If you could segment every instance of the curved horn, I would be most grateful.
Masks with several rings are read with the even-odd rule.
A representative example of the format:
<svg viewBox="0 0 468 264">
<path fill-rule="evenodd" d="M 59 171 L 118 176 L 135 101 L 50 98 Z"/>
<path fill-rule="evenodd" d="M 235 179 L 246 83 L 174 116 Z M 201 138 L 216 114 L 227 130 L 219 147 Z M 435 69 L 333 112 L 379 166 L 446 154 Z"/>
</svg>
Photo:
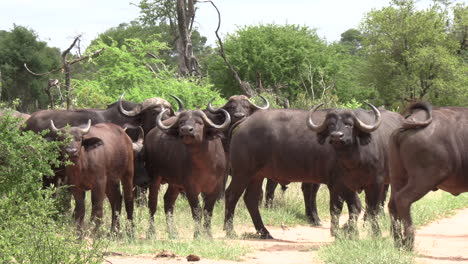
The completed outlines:
<svg viewBox="0 0 468 264">
<path fill-rule="evenodd" d="M 354 115 L 355 121 L 356 119 L 357 124 L 361 131 L 369 133 L 375 131 L 380 125 L 382 120 L 380 112 L 376 107 L 371 104 L 367 102 L 365 103 L 370 106 L 372 109 L 375 115 L 375 121 L 374 125 L 368 125 L 361 121 L 358 117 Z"/>
<path fill-rule="evenodd" d="M 140 152 L 142 150 L 143 146 L 144 135 L 144 131 L 143 131 L 142 127 L 139 127 L 139 136 L 137 142 L 132 143 L 133 147 L 133 150 L 136 152 Z"/>
<path fill-rule="evenodd" d="M 231 122 L 231 118 L 229 114 L 226 110 L 222 109 L 219 110 L 224 113 L 225 117 L 226 117 L 224 123 L 220 125 L 217 125 L 212 122 L 203 111 L 199 110 L 196 110 L 200 113 L 201 113 L 202 118 L 206 123 L 207 124 L 212 127 L 218 129 L 222 131 L 226 129 L 227 129 Z"/>
<path fill-rule="evenodd" d="M 162 123 L 162 117 L 166 111 L 167 111 L 171 110 L 166 108 L 161 112 L 158 115 L 156 119 L 156 124 L 160 130 L 161 129 L 162 131 L 166 131 L 168 130 L 178 122 L 179 116 L 176 116 L 176 120 L 171 125 L 167 126 Z"/>
<path fill-rule="evenodd" d="M 405 119 L 402 125 L 402 128 L 407 129 L 425 127 L 429 125 L 432 121 L 432 110 L 431 106 L 425 103 L 416 103 L 411 106 L 408 110 L 410 113 L 410 115 L 413 114 L 414 110 L 419 109 L 423 109 L 426 113 L 428 118 L 426 120 L 422 121 L 417 121 L 413 119 Z"/>
<path fill-rule="evenodd" d="M 184 111 L 184 105 L 181 99 L 174 95 L 169 95 L 172 97 L 176 100 L 179 106 L 179 110 L 178 108 L 177 112 L 181 112 Z"/>
<path fill-rule="evenodd" d="M 59 131 L 59 129 L 55 127 L 53 120 L 51 118 L 50 122 L 50 126 L 52 130 L 52 131 L 57 132 Z"/>
<path fill-rule="evenodd" d="M 264 100 L 265 104 L 263 107 L 261 107 L 257 105 L 250 101 L 250 99 L 248 100 L 253 107 L 259 110 L 264 110 L 268 109 L 270 105 L 267 99 L 261 95 L 258 96 L 260 97 Z"/>
<path fill-rule="evenodd" d="M 313 131 L 318 133 L 323 132 L 327 127 L 327 123 L 326 125 L 325 120 L 322 124 L 318 125 L 315 124 L 312 119 L 312 114 L 320 107 L 324 105 L 324 103 L 321 103 L 321 104 L 314 106 L 309 112 L 309 116 L 307 122 L 307 126 Z"/>
<path fill-rule="evenodd" d="M 130 111 L 125 110 L 122 105 L 122 100 L 125 94 L 125 92 L 123 92 L 119 99 L 119 109 L 121 113 L 127 116 L 134 116 L 138 115 L 141 111 L 141 107 L 139 105 L 135 107 L 135 108 Z"/>
<path fill-rule="evenodd" d="M 209 102 L 207 105 L 207 107 L 206 107 L 209 112 L 213 113 L 217 113 L 221 110 L 218 110 L 221 108 L 215 108 L 212 106 L 212 102 L 216 99 L 215 98 L 214 96 Z"/>
<path fill-rule="evenodd" d="M 83 134 L 87 134 L 89 131 L 91 127 L 91 119 L 89 119 L 87 125 L 87 127 L 83 129 L 81 129 Z"/>
</svg>

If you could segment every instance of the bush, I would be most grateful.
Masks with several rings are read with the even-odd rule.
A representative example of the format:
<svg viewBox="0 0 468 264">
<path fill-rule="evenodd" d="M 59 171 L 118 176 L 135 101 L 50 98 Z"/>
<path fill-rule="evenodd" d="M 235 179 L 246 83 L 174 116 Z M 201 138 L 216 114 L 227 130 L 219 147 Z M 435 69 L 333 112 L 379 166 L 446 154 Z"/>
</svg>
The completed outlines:
<svg viewBox="0 0 468 264">
<path fill-rule="evenodd" d="M 73 232 L 74 228 L 58 217 L 56 207 L 52 195 L 54 190 L 42 190 L 42 176 L 53 174 L 52 166 L 58 166 L 59 148 L 58 143 L 45 141 L 41 136 L 30 132 L 23 132 L 17 129 L 19 120 L 6 116 L 0 122 L 0 176 L 0 263 L 102 263 L 102 254 L 99 249 L 99 245 L 79 239 Z"/>
</svg>

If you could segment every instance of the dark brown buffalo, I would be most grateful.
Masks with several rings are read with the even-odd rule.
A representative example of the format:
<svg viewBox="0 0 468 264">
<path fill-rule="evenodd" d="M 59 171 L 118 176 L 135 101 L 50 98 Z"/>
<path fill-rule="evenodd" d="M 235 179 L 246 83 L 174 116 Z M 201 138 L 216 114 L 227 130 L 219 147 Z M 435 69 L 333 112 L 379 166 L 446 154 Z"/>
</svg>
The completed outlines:
<svg viewBox="0 0 468 264">
<path fill-rule="evenodd" d="M 318 143 L 315 133 L 311 133 L 305 124 L 308 117 L 308 111 L 287 109 L 274 109 L 266 111 L 257 111 L 235 129 L 232 136 L 230 152 L 230 158 L 232 174 L 232 180 L 226 192 L 225 203 L 226 203 L 224 228 L 230 236 L 233 232 L 233 219 L 236 205 L 241 195 L 245 192 L 244 200 L 256 229 L 260 234 L 262 238 L 271 238 L 270 234 L 263 224 L 258 207 L 258 201 L 262 186 L 263 178 L 268 177 L 282 184 L 287 184 L 291 182 L 320 183 L 327 184 L 330 191 L 330 211 L 332 218 L 332 234 L 336 233 L 338 226 L 338 217 L 343 207 L 343 199 L 347 202 L 350 213 L 350 221 L 355 222 L 361 210 L 360 202 L 356 193 L 345 188 L 341 183 L 339 166 L 336 165 L 336 159 L 334 149 L 329 145 L 322 145 Z M 326 112 L 322 111 L 317 114 L 324 118 Z"/>
<path fill-rule="evenodd" d="M 444 107 L 431 109 L 430 105 L 426 103 L 414 103 L 408 107 L 410 113 L 399 130 L 395 131 L 391 136 L 390 145 L 391 194 L 389 204 L 389 210 L 392 222 L 392 230 L 396 243 L 412 250 L 414 242 L 414 228 L 411 217 L 410 210 L 411 205 L 432 190 L 442 189 L 456 196 L 463 192 L 468 192 L 468 178 L 467 174 L 468 168 L 468 108 L 456 107 Z M 404 229 L 402 234 L 401 223 Z"/>
<path fill-rule="evenodd" d="M 54 120 L 56 126 L 63 127 L 67 125 L 74 126 L 78 126 L 85 123 L 90 119 L 93 124 L 104 123 L 111 123 L 116 124 L 122 127 L 127 126 L 132 126 L 136 127 L 145 125 L 145 122 L 154 122 L 154 117 L 163 110 L 171 107 L 170 103 L 163 99 L 155 97 L 147 99 L 141 103 L 136 105 L 134 108 L 128 111 L 122 107 L 122 99 L 124 95 L 122 94 L 118 102 L 111 105 L 105 109 L 93 109 L 69 110 L 41 110 L 33 113 L 30 118 L 26 121 L 26 130 L 38 132 L 49 128 L 50 120 Z"/>
<path fill-rule="evenodd" d="M 82 128 L 73 126 L 67 128 L 57 129 L 51 119 L 50 124 L 51 130 L 56 134 L 61 131 L 58 135 L 58 140 L 63 140 L 68 134 L 71 138 L 70 143 L 65 145 L 63 151 L 74 164 L 65 167 L 65 184 L 70 185 L 70 190 L 75 200 L 75 206 L 74 217 L 79 229 L 83 228 L 83 221 L 85 213 L 85 191 L 91 190 L 92 209 L 91 218 L 96 224 L 97 228 L 100 225 L 103 214 L 103 201 L 107 195 L 111 206 L 112 214 L 112 219 L 111 232 L 119 228 L 118 219 L 122 205 L 122 196 L 120 190 L 120 182 L 122 182 L 127 218 L 131 222 L 133 219 L 133 151 L 132 142 L 121 127 L 110 123 L 99 124 L 92 126 L 90 119 L 86 128 Z"/>
<path fill-rule="evenodd" d="M 169 233 L 173 234 L 172 216 L 175 202 L 180 192 L 184 190 L 190 205 L 195 225 L 194 237 L 200 235 L 201 219 L 204 218 L 204 231 L 210 236 L 211 219 L 214 205 L 219 194 L 223 189 L 225 176 L 227 168 L 227 163 L 221 140 L 223 130 L 227 129 L 231 121 L 227 111 L 221 110 L 225 115 L 225 120 L 221 125 L 217 125 L 210 120 L 204 112 L 200 110 L 183 111 L 163 122 L 160 121 L 165 109 L 157 118 L 157 127 L 150 131 L 145 140 L 145 155 L 148 172 L 154 180 L 150 186 L 149 201 L 151 234 L 154 230 L 154 215 L 156 211 L 158 193 L 161 181 L 170 185 L 164 196 L 164 207 Z M 199 193 L 203 193 L 204 205 L 203 209 L 199 206 Z"/>
<path fill-rule="evenodd" d="M 210 101 L 206 109 L 211 113 L 215 114 L 220 113 L 220 109 L 226 110 L 230 115 L 232 119 L 231 125 L 225 132 L 224 138 L 222 139 L 227 157 L 229 152 L 230 132 L 234 128 L 255 112 L 259 110 L 267 110 L 270 105 L 267 99 L 260 95 L 264 102 L 264 106 L 259 106 L 250 101 L 248 97 L 244 95 L 235 95 L 230 97 L 227 103 L 223 106 L 217 109 L 212 106 L 211 103 L 214 99 Z M 303 183 L 301 188 L 304 195 L 305 207 L 305 211 L 310 223 L 315 226 L 320 226 L 320 217 L 319 219 L 316 203 L 316 197 L 320 184 L 313 184 Z M 278 183 L 268 178 L 267 179 L 265 194 L 265 207 L 270 208 L 272 207 L 272 202 L 274 198 L 274 193 Z M 220 122 L 224 121 L 222 115 L 218 115 L 217 117 Z M 285 191 L 288 186 L 283 185 L 281 190 Z"/>
<path fill-rule="evenodd" d="M 360 192 L 364 190 L 366 197 L 366 216 L 370 221 L 375 234 L 381 233 L 376 218 L 380 211 L 385 199 L 385 184 L 389 184 L 388 143 L 391 133 L 400 126 L 403 120 L 402 116 L 396 113 L 382 109 L 380 111 L 372 105 L 368 104 L 372 108 L 372 112 L 359 109 L 355 110 L 341 109 L 335 109 L 328 112 L 324 121 L 318 125 L 313 122 L 312 117 L 314 113 L 321 105 L 316 106 L 311 110 L 307 125 L 312 131 L 317 132 L 317 138 L 320 144 L 324 144 L 328 137 L 330 145 L 335 149 L 339 161 L 343 169 L 343 175 L 342 179 L 347 187 L 354 191 Z"/>
</svg>

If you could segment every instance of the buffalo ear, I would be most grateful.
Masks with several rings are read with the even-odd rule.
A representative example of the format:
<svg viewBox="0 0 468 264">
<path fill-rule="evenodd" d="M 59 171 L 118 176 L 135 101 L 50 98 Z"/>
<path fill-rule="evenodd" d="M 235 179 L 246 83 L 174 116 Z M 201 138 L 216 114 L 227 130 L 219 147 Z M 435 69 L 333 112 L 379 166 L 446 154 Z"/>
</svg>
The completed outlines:
<svg viewBox="0 0 468 264">
<path fill-rule="evenodd" d="M 329 135 L 328 129 L 325 130 L 325 131 L 317 133 L 317 140 L 320 145 L 323 145 L 325 143 L 326 139 Z"/>
<path fill-rule="evenodd" d="M 87 138 L 83 139 L 82 144 L 82 145 L 85 149 L 85 151 L 89 151 L 98 147 L 102 145 L 104 145 L 104 143 L 100 138 L 92 137 L 91 138 Z"/>
<path fill-rule="evenodd" d="M 210 128 L 206 128 L 205 132 L 205 136 L 207 140 L 211 140 L 218 139 L 218 138 L 223 139 L 224 137 L 224 135 L 222 131 L 219 131 L 219 129 Z"/>
<path fill-rule="evenodd" d="M 368 133 L 360 131 L 358 135 L 359 141 L 361 146 L 362 144 L 363 146 L 369 144 L 371 141 L 372 137 L 371 133 Z"/>
</svg>

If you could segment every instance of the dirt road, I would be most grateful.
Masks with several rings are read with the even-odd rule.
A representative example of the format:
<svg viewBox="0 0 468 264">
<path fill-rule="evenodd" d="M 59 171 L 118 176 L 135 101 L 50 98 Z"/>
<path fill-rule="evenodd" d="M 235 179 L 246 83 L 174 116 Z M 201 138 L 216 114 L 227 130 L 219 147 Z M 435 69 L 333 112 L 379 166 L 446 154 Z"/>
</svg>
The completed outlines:
<svg viewBox="0 0 468 264">
<path fill-rule="evenodd" d="M 269 227 L 270 232 L 277 239 L 273 240 L 242 240 L 241 242 L 246 244 L 253 248 L 254 252 L 243 257 L 243 263 L 248 264 L 262 264 L 260 263 L 279 264 L 320 263 L 315 256 L 315 250 L 322 245 L 329 243 L 333 241 L 329 231 L 329 223 L 325 223 L 323 227 L 319 228 L 313 228 L 305 226 L 278 228 Z M 416 236 L 416 248 L 420 255 L 417 262 L 429 264 L 453 264 L 468 263 L 468 208 L 460 211 L 454 216 L 450 218 L 439 220 L 418 230 Z M 128 264 L 133 263 L 146 264 L 165 263 L 163 264 L 188 263 L 184 256 L 171 259 L 163 258 L 154 259 L 154 255 L 147 256 L 121 257 L 107 257 L 107 263 L 118 264 Z M 202 259 L 201 261 L 191 263 L 209 264 L 214 263 L 226 264 L 241 263 L 239 262 Z"/>
</svg>

